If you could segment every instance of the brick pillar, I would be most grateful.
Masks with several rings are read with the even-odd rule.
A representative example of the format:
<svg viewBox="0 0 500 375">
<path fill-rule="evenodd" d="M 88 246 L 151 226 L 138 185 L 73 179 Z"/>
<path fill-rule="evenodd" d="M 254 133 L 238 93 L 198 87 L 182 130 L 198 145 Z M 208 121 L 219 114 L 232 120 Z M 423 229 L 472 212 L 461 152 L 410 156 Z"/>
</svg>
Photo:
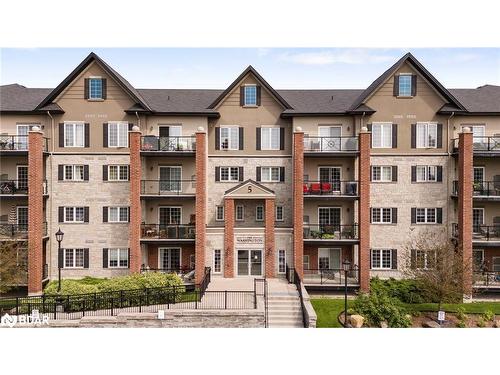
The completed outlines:
<svg viewBox="0 0 500 375">
<path fill-rule="evenodd" d="M 304 161 L 304 133 L 300 127 L 297 126 L 293 134 L 293 156 L 292 154 L 293 162 L 293 225 L 293 266 L 301 278 L 303 278 L 303 252 L 304 248 L 303 243 L 303 220 L 304 212 L 303 189 Z"/>
<path fill-rule="evenodd" d="M 224 203 L 225 229 L 224 227 L 224 277 L 229 278 L 234 277 L 234 234 L 235 216 L 235 212 L 234 199 L 230 198 L 225 198 Z"/>
<path fill-rule="evenodd" d="M 205 264 L 206 227 L 206 213 L 207 179 L 206 175 L 207 171 L 207 135 L 204 129 L 201 126 L 196 133 L 196 156 L 195 160 L 196 170 L 196 182 L 195 215 L 196 219 L 195 228 L 196 233 L 195 250 L 195 282 L 200 284 L 203 279 Z"/>
<path fill-rule="evenodd" d="M 266 198 L 265 201 L 265 274 L 266 278 L 271 278 L 275 277 L 275 258 L 276 260 L 275 243 L 275 202 L 274 198 Z"/>
<path fill-rule="evenodd" d="M 36 125 L 29 133 L 28 138 L 28 238 L 28 294 L 31 295 L 41 294 L 42 290 L 43 268 L 43 237 L 44 233 L 43 194 L 43 175 L 44 171 L 43 162 L 43 134 Z"/>
<path fill-rule="evenodd" d="M 473 195 L 473 138 L 472 133 L 468 127 L 459 134 L 459 145 L 458 168 L 459 178 L 458 201 L 458 235 L 459 245 L 462 249 L 464 266 L 464 273 L 463 277 L 464 287 L 464 296 L 468 298 L 472 296 L 472 219 L 473 203 L 472 199 Z"/>
<path fill-rule="evenodd" d="M 359 254 L 358 258 L 359 264 L 359 279 L 361 291 L 368 292 L 370 288 L 370 236 L 370 142 L 371 135 L 364 126 L 359 133 L 359 174 L 359 199 L 358 216 Z"/>
<path fill-rule="evenodd" d="M 130 273 L 136 273 L 140 272 L 141 264 L 142 263 L 140 239 L 141 231 L 141 221 L 142 215 L 140 195 L 142 170 L 140 150 L 141 146 L 141 130 L 135 125 L 129 133 L 130 145 L 130 219 L 129 230 L 130 264 Z"/>
</svg>

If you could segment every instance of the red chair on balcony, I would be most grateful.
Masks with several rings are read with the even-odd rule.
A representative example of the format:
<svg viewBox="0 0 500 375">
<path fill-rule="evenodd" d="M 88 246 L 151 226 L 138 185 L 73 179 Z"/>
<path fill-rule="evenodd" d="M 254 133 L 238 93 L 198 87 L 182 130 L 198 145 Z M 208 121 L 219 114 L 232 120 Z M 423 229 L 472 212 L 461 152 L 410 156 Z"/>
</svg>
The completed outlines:
<svg viewBox="0 0 500 375">
<path fill-rule="evenodd" d="M 309 188 L 307 184 L 303 184 L 303 194 L 309 194 Z"/>
<path fill-rule="evenodd" d="M 332 185 L 329 183 L 321 183 L 321 193 L 324 194 L 330 194 L 332 190 Z"/>
<path fill-rule="evenodd" d="M 321 194 L 321 184 L 319 183 L 312 183 L 310 189 L 310 193 L 313 194 Z"/>
</svg>

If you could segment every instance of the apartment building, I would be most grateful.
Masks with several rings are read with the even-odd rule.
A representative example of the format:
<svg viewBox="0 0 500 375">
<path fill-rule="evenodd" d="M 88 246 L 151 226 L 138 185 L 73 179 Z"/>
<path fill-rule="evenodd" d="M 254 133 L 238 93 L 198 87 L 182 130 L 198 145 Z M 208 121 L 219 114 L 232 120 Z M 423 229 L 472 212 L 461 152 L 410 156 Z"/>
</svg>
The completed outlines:
<svg viewBox="0 0 500 375">
<path fill-rule="evenodd" d="M 500 148 L 500 87 L 487 85 L 474 89 L 447 89 L 413 56 L 407 53 L 367 88 L 359 90 L 275 90 L 253 67 L 248 67 L 224 90 L 186 89 L 137 89 L 93 52 L 54 89 L 33 89 L 16 84 L 0 86 L 0 200 L 1 240 L 27 244 L 27 251 L 18 256 L 28 264 L 28 293 L 39 294 L 45 281 L 56 278 L 60 267 L 63 278 L 104 277 L 151 270 L 189 274 L 194 269 L 193 283 L 201 280 L 205 267 L 210 267 L 215 277 L 285 277 L 286 271 L 295 269 L 309 287 L 333 288 L 344 283 L 343 262 L 349 260 L 348 285 L 367 291 L 370 276 L 401 277 L 402 264 L 409 258 L 415 267 L 426 267 L 428 256 L 408 249 L 410 237 L 430 231 L 443 233 L 464 248 L 464 261 L 473 262 L 475 273 L 466 275 L 466 288 L 496 285 L 500 271 L 500 165 L 496 163 Z M 65 233 L 59 252 L 55 234 L 59 227 Z"/>
</svg>

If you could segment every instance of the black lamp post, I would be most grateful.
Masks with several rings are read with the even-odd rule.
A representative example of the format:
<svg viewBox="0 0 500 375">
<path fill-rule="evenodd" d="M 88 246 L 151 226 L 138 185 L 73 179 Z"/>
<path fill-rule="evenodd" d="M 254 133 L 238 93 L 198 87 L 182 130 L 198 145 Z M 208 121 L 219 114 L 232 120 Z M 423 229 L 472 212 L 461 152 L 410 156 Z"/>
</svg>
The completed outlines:
<svg viewBox="0 0 500 375">
<path fill-rule="evenodd" d="M 55 233 L 56 239 L 58 242 L 58 260 L 59 258 L 58 265 L 58 293 L 60 292 L 61 288 L 61 268 L 62 264 L 61 259 L 61 243 L 63 239 L 64 235 L 64 234 L 59 227 L 57 232 Z"/>
<path fill-rule="evenodd" d="M 350 263 L 347 259 L 345 260 L 344 260 L 342 264 L 343 266 L 345 282 L 345 296 L 344 319 L 344 327 L 346 328 L 348 327 L 347 316 L 348 315 L 347 312 L 348 308 L 347 307 L 347 278 L 348 272 L 350 269 Z"/>
</svg>

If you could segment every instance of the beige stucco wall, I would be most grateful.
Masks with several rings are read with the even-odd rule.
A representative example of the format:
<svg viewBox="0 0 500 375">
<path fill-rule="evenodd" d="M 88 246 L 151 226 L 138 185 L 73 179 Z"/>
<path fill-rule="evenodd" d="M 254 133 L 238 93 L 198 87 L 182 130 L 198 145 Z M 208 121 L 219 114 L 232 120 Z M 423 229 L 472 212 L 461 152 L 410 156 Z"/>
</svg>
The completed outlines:
<svg viewBox="0 0 500 375">
<path fill-rule="evenodd" d="M 352 136 L 356 134 L 356 130 L 354 124 L 354 117 L 350 116 L 305 116 L 303 117 L 297 117 L 293 118 L 293 126 L 294 130 L 297 126 L 300 126 L 304 132 L 305 135 L 314 136 L 319 136 L 318 126 L 335 126 L 342 125 L 342 136 Z"/>
</svg>

